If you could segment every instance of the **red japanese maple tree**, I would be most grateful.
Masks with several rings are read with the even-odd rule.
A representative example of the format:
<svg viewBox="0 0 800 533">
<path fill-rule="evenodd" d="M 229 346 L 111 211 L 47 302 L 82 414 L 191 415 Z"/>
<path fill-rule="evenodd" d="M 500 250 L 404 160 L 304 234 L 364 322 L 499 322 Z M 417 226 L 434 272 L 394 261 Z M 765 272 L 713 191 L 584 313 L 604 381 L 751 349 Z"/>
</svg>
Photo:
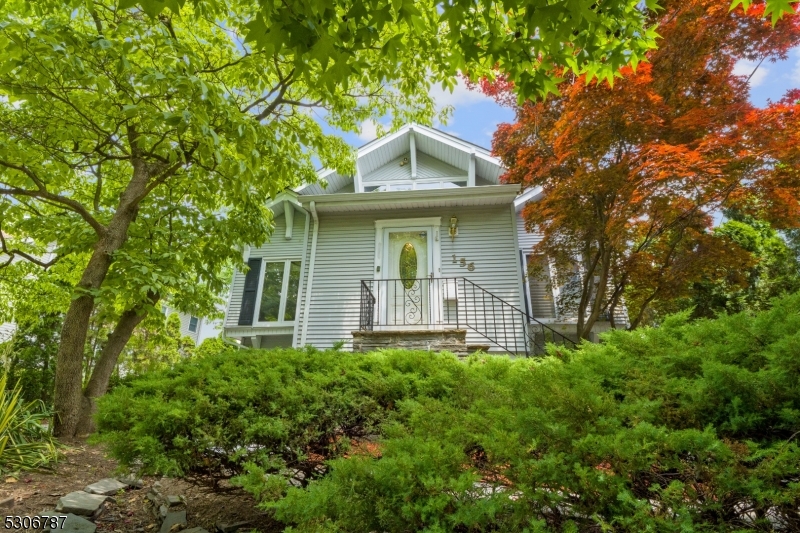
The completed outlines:
<svg viewBox="0 0 800 533">
<path fill-rule="evenodd" d="M 774 26 L 763 17 L 764 4 L 730 10 L 725 0 L 668 0 L 658 14 L 660 45 L 636 69 L 624 68 L 613 85 L 569 77 L 559 85 L 561 96 L 517 106 L 512 87 L 502 79 L 482 82 L 481 89 L 502 102 L 516 105 L 517 122 L 499 126 L 492 147 L 508 168 L 505 181 L 543 189 L 544 197 L 524 210 L 528 229 L 540 231 L 545 238 L 532 250 L 549 258 L 555 284 L 562 288 L 561 312 L 577 317 L 577 334 L 585 339 L 601 316 L 612 318 L 623 303 L 629 311 L 630 327 L 641 325 L 654 301 L 684 296 L 693 282 L 727 276 L 748 266 L 752 260 L 744 250 L 711 232 L 714 213 L 734 205 L 785 227 L 800 224 L 800 91 L 761 110 L 748 102 L 749 77 L 734 75 L 734 66 L 740 58 L 756 62 L 785 58 L 788 50 L 800 42 L 800 15 L 785 16 Z"/>
</svg>

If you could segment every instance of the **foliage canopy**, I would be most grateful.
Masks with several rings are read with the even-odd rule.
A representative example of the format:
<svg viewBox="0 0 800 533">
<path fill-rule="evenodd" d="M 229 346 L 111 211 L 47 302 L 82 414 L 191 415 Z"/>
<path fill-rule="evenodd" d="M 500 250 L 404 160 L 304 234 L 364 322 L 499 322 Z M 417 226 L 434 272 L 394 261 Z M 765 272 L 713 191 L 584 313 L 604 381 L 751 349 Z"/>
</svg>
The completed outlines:
<svg viewBox="0 0 800 533">
<path fill-rule="evenodd" d="M 800 43 L 800 15 L 793 13 L 772 25 L 763 18 L 771 7 L 761 2 L 727 11 L 717 0 L 663 1 L 663 11 L 652 13 L 652 23 L 659 23 L 658 49 L 648 52 L 647 63 L 621 69 L 622 78 L 613 85 L 584 76 L 570 77 L 559 85 L 562 96 L 516 105 L 514 80 L 484 81 L 482 89 L 517 109 L 516 123 L 500 125 L 492 145 L 509 170 L 504 179 L 528 187 L 542 187 L 543 197 L 525 210 L 527 226 L 544 234 L 534 252 L 548 256 L 554 266 L 554 281 L 575 305 L 563 313 L 577 318 L 577 334 L 586 337 L 600 315 L 612 316 L 625 302 L 632 328 L 645 322 L 653 306 L 687 297 L 694 283 L 722 278 L 750 267 L 753 258 L 726 233 L 712 234 L 713 214 L 731 206 L 784 228 L 796 226 L 800 218 L 800 167 L 798 160 L 800 100 L 796 91 L 760 110 L 748 101 L 748 77 L 734 75 L 734 64 L 744 59 L 756 62 L 786 57 L 787 50 Z"/>
<path fill-rule="evenodd" d="M 0 51 L 5 59 L 0 71 L 0 226 L 4 267 L 21 258 L 44 269 L 68 257 L 74 268 L 58 356 L 55 392 L 58 431 L 69 435 L 77 431 L 83 399 L 102 395 L 115 362 L 136 325 L 166 297 L 177 308 L 208 315 L 229 281 L 230 264 L 240 264 L 242 246 L 262 243 L 269 236 L 272 221 L 264 202 L 286 188 L 315 179 L 314 160 L 345 173 L 352 169 L 352 151 L 340 138 L 325 133 L 313 110 L 325 113 L 325 121 L 335 128 L 354 131 L 363 120 L 390 114 L 396 122 L 429 122 L 435 113 L 427 90 L 428 60 L 413 51 L 425 44 L 403 38 L 403 51 L 392 57 L 367 47 L 356 58 L 371 69 L 345 83 L 319 64 L 297 70 L 298 61 L 285 50 L 268 54 L 245 43 L 260 4 L 232 0 L 182 5 L 170 1 L 171 11 L 141 9 L 128 2 L 39 2 L 5 2 L 0 9 Z M 98 305 L 117 322 L 86 390 L 82 391 L 81 363 L 90 320 Z"/>
</svg>

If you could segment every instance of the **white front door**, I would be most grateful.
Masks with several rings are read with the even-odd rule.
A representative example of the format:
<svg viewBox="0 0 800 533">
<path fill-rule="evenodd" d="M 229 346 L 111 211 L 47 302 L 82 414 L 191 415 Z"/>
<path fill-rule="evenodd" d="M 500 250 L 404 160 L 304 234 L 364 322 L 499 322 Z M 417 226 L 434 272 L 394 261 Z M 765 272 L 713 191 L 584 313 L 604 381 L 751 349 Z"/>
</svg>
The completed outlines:
<svg viewBox="0 0 800 533">
<path fill-rule="evenodd" d="M 432 232 L 430 227 L 410 227 L 408 228 L 386 228 L 383 241 L 385 247 L 383 272 L 385 273 L 381 288 L 385 299 L 383 324 L 396 327 L 400 326 L 414 328 L 431 325 L 431 284 L 430 279 L 433 268 L 433 256 L 431 252 Z"/>
<path fill-rule="evenodd" d="M 374 311 L 375 325 L 382 329 L 428 329 L 441 322 L 434 319 L 439 315 L 436 284 L 430 279 L 441 276 L 441 253 L 439 247 L 441 216 L 410 219 L 376 220 L 375 276 L 369 287 L 376 299 Z"/>
</svg>

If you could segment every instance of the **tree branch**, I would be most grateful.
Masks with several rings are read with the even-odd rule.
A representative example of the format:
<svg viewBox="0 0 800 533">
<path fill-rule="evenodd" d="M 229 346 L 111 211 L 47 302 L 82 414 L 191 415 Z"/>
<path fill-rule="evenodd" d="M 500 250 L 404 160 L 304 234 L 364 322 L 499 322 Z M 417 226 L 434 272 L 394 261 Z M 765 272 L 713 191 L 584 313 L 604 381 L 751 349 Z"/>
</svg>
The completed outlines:
<svg viewBox="0 0 800 533">
<path fill-rule="evenodd" d="M 262 120 L 271 114 L 275 108 L 283 102 L 283 97 L 289 87 L 290 83 L 289 83 L 296 69 L 292 69 L 285 77 L 280 77 L 278 83 L 269 93 L 253 102 L 245 108 L 242 112 L 247 112 L 266 101 L 277 89 L 278 93 L 275 99 L 260 113 L 256 117 L 257 120 Z"/>
<path fill-rule="evenodd" d="M 9 265 L 13 260 L 15 256 L 18 256 L 45 269 L 47 269 L 58 261 L 59 257 L 54 255 L 52 260 L 44 262 L 29 254 L 17 249 L 9 249 L 1 227 L 0 228 L 0 249 L 5 255 L 9 256 L 7 261 L 6 261 L 0 265 L 0 269 Z"/>
<path fill-rule="evenodd" d="M 93 207 L 95 213 L 99 212 L 100 201 L 102 192 L 102 184 L 103 186 L 102 178 L 102 170 L 101 168 L 102 162 L 99 162 L 95 174 L 97 179 L 94 197 L 93 200 Z"/>
<path fill-rule="evenodd" d="M 106 227 L 93 217 L 85 207 L 78 201 L 59 195 L 47 191 L 45 184 L 38 176 L 25 165 L 17 165 L 0 159 L 0 165 L 21 172 L 30 178 L 37 187 L 36 191 L 15 187 L 5 188 L 0 188 L 0 194 L 14 196 L 24 196 L 45 199 L 64 206 L 81 216 L 95 231 L 98 235 L 102 236 L 106 232 Z"/>
<path fill-rule="evenodd" d="M 242 57 L 236 60 L 228 62 L 224 64 L 214 68 L 208 68 L 199 70 L 196 72 L 203 73 L 216 73 L 225 69 L 236 65 L 240 63 L 246 59 L 252 54 L 246 53 Z"/>
</svg>

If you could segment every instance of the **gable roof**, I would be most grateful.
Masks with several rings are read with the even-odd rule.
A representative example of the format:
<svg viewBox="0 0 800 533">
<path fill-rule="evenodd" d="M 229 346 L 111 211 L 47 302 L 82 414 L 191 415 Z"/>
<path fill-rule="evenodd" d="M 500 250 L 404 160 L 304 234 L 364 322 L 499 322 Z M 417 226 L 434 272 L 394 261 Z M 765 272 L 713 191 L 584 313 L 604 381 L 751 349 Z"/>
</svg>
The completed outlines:
<svg viewBox="0 0 800 533">
<path fill-rule="evenodd" d="M 499 159 L 492 156 L 489 150 L 436 129 L 416 124 L 408 124 L 394 132 L 369 142 L 357 149 L 357 163 L 362 179 L 408 153 L 410 148 L 410 138 L 413 133 L 417 152 L 421 160 L 432 159 L 446 167 L 467 173 L 471 154 L 475 156 L 475 173 L 477 178 L 490 184 L 500 184 L 500 176 L 506 171 Z M 302 186 L 296 190 L 300 195 L 319 195 L 335 193 L 353 183 L 353 176 L 343 176 L 330 169 L 323 169 L 318 172 L 319 182 Z M 322 187 L 324 182 L 328 187 Z"/>
</svg>

